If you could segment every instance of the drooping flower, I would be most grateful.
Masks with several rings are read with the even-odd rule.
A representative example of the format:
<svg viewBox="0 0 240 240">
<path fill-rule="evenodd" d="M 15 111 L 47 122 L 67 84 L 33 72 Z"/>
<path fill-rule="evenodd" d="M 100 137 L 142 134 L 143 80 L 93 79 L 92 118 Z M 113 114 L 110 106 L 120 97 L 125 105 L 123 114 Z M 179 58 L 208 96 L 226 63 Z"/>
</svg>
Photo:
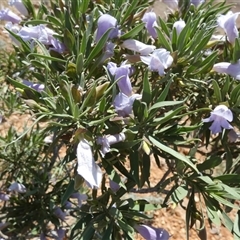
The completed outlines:
<svg viewBox="0 0 240 240">
<path fill-rule="evenodd" d="M 120 45 L 123 47 L 136 52 L 140 53 L 142 55 L 147 55 L 154 51 L 156 47 L 153 45 L 148 45 L 141 42 L 137 40 L 131 39 L 130 39 L 123 41 L 124 42 Z"/>
<path fill-rule="evenodd" d="M 197 6 L 204 3 L 206 1 L 204 0 L 191 0 L 191 2 L 194 6 L 195 5 L 196 8 Z"/>
<path fill-rule="evenodd" d="M 208 128 L 213 132 L 211 133 L 216 134 L 222 132 L 222 128 L 227 129 L 233 129 L 233 127 L 228 123 L 233 121 L 233 115 L 230 109 L 224 105 L 219 105 L 209 114 L 211 114 L 210 117 L 202 120 L 204 122 L 212 122 L 212 125 Z"/>
<path fill-rule="evenodd" d="M 169 233 L 164 229 L 162 228 L 157 228 L 151 227 L 147 225 L 137 225 L 134 227 L 143 238 L 147 240 L 168 240 L 170 237 Z"/>
<path fill-rule="evenodd" d="M 17 15 L 9 9 L 4 9 L 0 10 L 0 20 L 5 21 L 12 22 L 10 23 L 18 24 L 22 19 Z"/>
<path fill-rule="evenodd" d="M 66 231 L 66 230 L 62 228 L 58 228 L 56 231 L 57 235 L 57 239 L 60 240 L 61 240 L 65 239 Z"/>
<path fill-rule="evenodd" d="M 185 21 L 181 19 L 178 21 L 177 21 L 173 24 L 173 28 L 175 28 L 178 36 L 186 25 Z"/>
<path fill-rule="evenodd" d="M 117 26 L 117 19 L 112 16 L 108 14 L 103 14 L 103 15 L 99 17 L 97 24 L 97 31 L 95 41 L 98 42 L 107 30 L 108 30 L 112 28 L 109 33 L 109 39 L 115 38 L 118 37 L 119 33 L 119 30 Z"/>
<path fill-rule="evenodd" d="M 63 221 L 64 221 L 67 215 L 60 207 L 55 207 L 54 212 L 54 214 L 55 216 Z"/>
<path fill-rule="evenodd" d="M 27 16 L 29 15 L 28 11 L 24 4 L 23 4 L 22 0 L 10 0 L 9 3 L 10 6 L 14 6 L 22 15 Z"/>
<path fill-rule="evenodd" d="M 164 3 L 170 8 L 173 10 L 176 10 L 174 11 L 178 10 L 178 0 L 163 0 L 163 4 Z"/>
<path fill-rule="evenodd" d="M 52 50 L 61 54 L 62 53 L 65 51 L 66 51 L 66 46 L 61 42 L 57 39 L 53 37 L 50 37 L 49 40 L 50 40 L 50 44 L 48 45 L 53 45 L 48 49 L 51 50 Z"/>
<path fill-rule="evenodd" d="M 140 57 L 142 62 L 148 65 L 148 67 L 151 71 L 155 71 L 159 73 L 160 76 L 162 76 L 166 73 L 165 72 L 164 70 L 171 66 L 173 61 L 173 59 L 171 55 L 170 56 L 170 52 L 163 48 L 158 48 L 160 49 L 156 49 L 152 54 L 149 54 L 149 56 L 142 56 Z"/>
<path fill-rule="evenodd" d="M 121 92 L 128 96 L 132 94 L 132 87 L 131 82 L 129 77 L 131 65 L 124 62 L 118 68 L 117 65 L 115 63 L 111 62 L 109 62 L 107 66 L 107 68 L 111 74 L 112 75 L 114 76 L 115 81 L 118 81 L 117 84 Z"/>
<path fill-rule="evenodd" d="M 125 95 L 125 94 L 121 92 L 117 94 L 114 100 L 113 104 L 119 116 L 124 117 L 130 116 L 128 115 L 132 113 L 132 106 L 135 100 L 138 99 L 138 100 L 142 98 L 142 95 L 138 94 L 134 94 L 130 96 Z"/>
<path fill-rule="evenodd" d="M 9 22 L 5 24 L 5 28 L 16 34 L 18 33 L 20 29 L 18 25 L 11 23 L 13 22 Z M 12 40 L 14 44 L 16 44 L 18 47 L 20 44 L 20 42 L 7 31 L 5 29 L 5 32 L 7 32 Z"/>
<path fill-rule="evenodd" d="M 142 20 L 145 24 L 145 26 L 150 36 L 154 37 L 152 38 L 157 38 L 157 33 L 155 28 L 157 25 L 156 18 L 156 14 L 153 12 L 146 12 L 143 17 Z"/>
<path fill-rule="evenodd" d="M 38 92 L 40 92 L 44 90 L 45 88 L 44 84 L 39 84 L 30 82 L 30 81 L 25 80 L 24 79 L 22 83 L 27 86 L 31 88 L 32 88 Z"/>
<path fill-rule="evenodd" d="M 25 193 L 26 191 L 26 187 L 22 184 L 17 182 L 13 182 L 15 183 L 12 183 L 8 189 L 8 191 L 12 192 Z"/>
<path fill-rule="evenodd" d="M 11 198 L 10 197 L 8 194 L 2 193 L 0 192 L 0 200 L 3 201 L 7 201 Z"/>
<path fill-rule="evenodd" d="M 238 60 L 238 62 L 233 64 L 231 63 L 226 62 L 222 62 L 215 64 L 214 65 L 212 70 L 219 73 L 225 73 L 233 77 L 238 80 L 240 80 L 240 60 Z"/>
<path fill-rule="evenodd" d="M 228 133 L 228 139 L 230 143 L 232 143 L 236 141 L 240 136 L 240 134 L 239 134 L 233 129 L 231 129 Z"/>
<path fill-rule="evenodd" d="M 125 140 L 125 138 L 126 138 L 124 133 L 120 133 L 120 134 L 111 135 L 100 137 L 98 137 L 96 141 L 98 143 L 96 144 L 102 145 L 101 152 L 102 156 L 104 157 L 106 153 L 110 152 L 111 145 L 117 143 L 117 142 L 121 142 Z"/>
<path fill-rule="evenodd" d="M 71 198 L 76 198 L 78 202 L 78 206 L 81 207 L 82 206 L 82 202 L 87 200 L 88 198 L 89 197 L 85 194 L 82 194 L 78 192 L 77 193 L 73 193 L 70 197 Z"/>
<path fill-rule="evenodd" d="M 223 28 L 227 36 L 228 41 L 232 44 L 234 44 L 236 38 L 238 38 L 238 30 L 236 24 L 236 19 L 237 19 L 240 12 L 234 13 L 231 11 L 230 11 L 225 15 L 220 15 L 217 20 L 218 25 L 222 28 Z"/>
<path fill-rule="evenodd" d="M 100 186 L 102 178 L 102 172 L 100 167 L 95 162 L 91 147 L 89 143 L 86 139 L 81 139 L 77 147 L 77 158 L 78 162 L 77 173 L 81 176 L 87 181 L 91 188 L 97 187 L 96 188 Z"/>
<path fill-rule="evenodd" d="M 110 184 L 110 189 L 115 193 L 116 192 L 120 189 L 120 185 L 114 181 L 110 179 L 109 186 Z"/>
</svg>

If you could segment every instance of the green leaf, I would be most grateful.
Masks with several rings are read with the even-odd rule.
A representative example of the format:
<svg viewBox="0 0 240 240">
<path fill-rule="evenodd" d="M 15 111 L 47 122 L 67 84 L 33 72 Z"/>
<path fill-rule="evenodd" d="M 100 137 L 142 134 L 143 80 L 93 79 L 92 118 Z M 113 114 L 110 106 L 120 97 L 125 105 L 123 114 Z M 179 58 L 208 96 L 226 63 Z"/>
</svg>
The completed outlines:
<svg viewBox="0 0 240 240">
<path fill-rule="evenodd" d="M 236 37 L 235 42 L 233 50 L 233 62 L 236 63 L 240 58 L 240 40 L 238 37 L 237 39 Z"/>
<path fill-rule="evenodd" d="M 80 52 L 77 58 L 76 66 L 76 70 L 77 74 L 81 75 L 80 74 L 82 73 L 83 69 L 83 64 L 84 60 L 82 52 Z"/>
<path fill-rule="evenodd" d="M 219 156 L 211 155 L 213 156 L 211 156 L 204 161 L 203 163 L 197 164 L 197 168 L 198 168 L 200 172 L 211 169 L 211 168 L 215 168 L 216 167 L 222 163 L 222 158 Z"/>
<path fill-rule="evenodd" d="M 149 140 L 157 147 L 163 151 L 169 154 L 183 162 L 187 164 L 188 165 L 198 173 L 199 172 L 195 165 L 192 163 L 190 159 L 183 155 L 179 153 L 167 146 L 162 144 L 162 143 L 159 142 L 151 136 L 148 136 Z"/>
<path fill-rule="evenodd" d="M 143 29 L 145 24 L 144 23 L 140 23 L 140 24 L 136 26 L 132 29 L 126 33 L 122 35 L 121 35 L 120 39 L 124 40 L 128 39 L 132 39 L 133 38 Z"/>
<path fill-rule="evenodd" d="M 80 9 L 79 9 L 81 13 L 86 13 L 87 10 L 89 5 L 90 0 L 82 0 L 80 4 Z"/>
<path fill-rule="evenodd" d="M 222 101 L 222 97 L 221 93 L 220 88 L 216 80 L 213 79 L 212 82 L 214 92 L 214 96 L 215 96 L 218 103 L 222 102 L 223 100 Z"/>
<path fill-rule="evenodd" d="M 188 189 L 187 191 L 186 186 L 185 187 L 181 186 L 180 186 L 176 188 L 173 192 L 171 196 L 171 200 L 176 203 L 178 203 L 186 197 L 188 193 Z"/>
<path fill-rule="evenodd" d="M 234 240 L 239 240 L 240 238 L 240 210 L 238 210 L 237 214 L 234 221 L 233 230 L 232 229 L 234 236 Z"/>
<path fill-rule="evenodd" d="M 218 209 L 219 206 L 214 204 L 216 200 L 214 199 L 208 198 L 210 197 L 205 197 L 205 201 L 207 212 L 207 214 L 209 218 L 216 226 L 220 226 L 221 224 L 221 223 L 218 213 L 219 210 Z"/>
<path fill-rule="evenodd" d="M 158 40 L 160 44 L 161 45 L 169 51 L 172 52 L 173 50 L 172 51 L 172 46 L 171 46 L 169 38 L 165 35 L 164 34 L 160 28 L 158 27 L 156 27 L 157 34 L 158 36 Z"/>
<path fill-rule="evenodd" d="M 150 83 L 148 77 L 148 71 L 146 71 L 143 78 L 143 88 L 142 101 L 146 103 L 148 106 L 151 101 L 152 99 L 152 93 Z"/>
<path fill-rule="evenodd" d="M 67 47 L 69 51 L 72 51 L 73 50 L 74 42 L 75 41 L 73 36 L 69 30 L 68 29 L 64 29 L 64 43 Z"/>
<path fill-rule="evenodd" d="M 74 182 L 75 181 L 71 180 L 68 185 L 66 189 L 64 194 L 63 195 L 61 201 L 61 205 L 64 206 L 66 202 L 72 194 L 74 191 Z"/>
<path fill-rule="evenodd" d="M 164 101 L 155 103 L 152 107 L 149 108 L 149 111 L 151 111 L 155 109 L 164 107 L 178 105 L 183 103 L 187 100 L 182 100 L 184 101 Z"/>
<path fill-rule="evenodd" d="M 91 62 L 91 65 L 93 60 L 101 50 L 103 50 L 104 47 L 108 39 L 109 35 L 109 32 L 114 28 L 111 28 L 107 30 L 101 38 L 96 45 L 92 50 L 86 60 L 84 64 L 84 67 L 87 67 Z"/>
<path fill-rule="evenodd" d="M 168 80 L 167 84 L 161 93 L 156 102 L 161 102 L 165 101 L 165 100 L 168 95 L 169 90 L 172 82 L 172 77 Z"/>
</svg>

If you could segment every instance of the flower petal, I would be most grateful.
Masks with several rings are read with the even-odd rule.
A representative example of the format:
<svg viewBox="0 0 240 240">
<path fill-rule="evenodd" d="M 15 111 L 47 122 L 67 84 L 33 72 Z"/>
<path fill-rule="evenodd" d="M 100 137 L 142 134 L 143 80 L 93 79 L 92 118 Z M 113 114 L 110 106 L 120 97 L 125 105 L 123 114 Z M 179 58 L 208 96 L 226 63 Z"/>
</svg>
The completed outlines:
<svg viewBox="0 0 240 240">
<path fill-rule="evenodd" d="M 100 186 L 102 178 L 102 173 L 101 169 L 96 163 L 94 159 L 91 147 L 86 139 L 81 139 L 77 147 L 77 153 L 78 165 L 77 170 L 78 174 L 82 176 L 90 185 L 98 188 Z"/>
</svg>

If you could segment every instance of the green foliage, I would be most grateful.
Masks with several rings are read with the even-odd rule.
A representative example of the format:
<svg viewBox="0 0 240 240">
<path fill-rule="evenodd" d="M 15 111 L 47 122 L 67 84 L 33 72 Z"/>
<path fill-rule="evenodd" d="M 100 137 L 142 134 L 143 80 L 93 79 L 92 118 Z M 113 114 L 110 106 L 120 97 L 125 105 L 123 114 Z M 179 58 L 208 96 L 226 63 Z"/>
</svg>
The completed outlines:
<svg viewBox="0 0 240 240">
<path fill-rule="evenodd" d="M 154 41 L 149 36 L 142 19 L 150 4 L 148 0 L 119 1 L 115 0 L 98 1 L 52 0 L 48 6 L 42 3 L 38 9 L 34 8 L 30 0 L 23 1 L 30 14 L 20 24 L 30 26 L 45 24 L 54 31 L 53 37 L 66 47 L 63 51 L 54 51 L 53 44 L 44 44 L 41 38 L 24 41 L 19 35 L 8 30 L 19 42 L 10 55 L 2 55 L 1 81 L 3 85 L 0 96 L 1 112 L 8 120 L 11 113 L 18 111 L 32 115 L 31 127 L 23 126 L 23 130 L 19 132 L 12 126 L 5 130 L 6 134 L 0 137 L 1 192 L 8 193 L 8 186 L 14 181 L 24 184 L 27 190 L 23 193 L 9 193 L 10 200 L 1 205 L 1 220 L 10 224 L 2 231 L 6 236 L 20 238 L 26 236 L 53 235 L 51 231 L 51 223 L 56 230 L 63 226 L 64 220 L 56 216 L 55 210 L 58 206 L 70 216 L 71 225 L 65 224 L 70 239 L 135 239 L 135 226 L 149 219 L 148 211 L 166 208 L 172 203 L 183 207 L 186 211 L 186 239 L 189 239 L 189 229 L 200 220 L 200 232 L 205 230 L 204 225 L 205 211 L 209 221 L 218 226 L 222 224 L 232 233 L 235 239 L 239 239 L 239 208 L 235 201 L 240 201 L 239 168 L 239 146 L 228 141 L 230 130 L 225 129 L 216 136 L 210 135 L 209 127 L 212 123 L 203 123 L 202 119 L 208 117 L 212 109 L 219 105 L 226 105 L 233 113 L 232 125 L 239 130 L 240 122 L 239 118 L 240 88 L 239 82 L 232 77 L 211 71 L 215 63 L 225 61 L 235 63 L 239 60 L 240 43 L 238 38 L 233 45 L 226 41 L 211 41 L 217 27 L 217 15 L 226 13 L 230 8 L 224 1 L 216 4 L 212 0 L 195 8 L 189 1 L 179 1 L 179 10 L 168 14 L 166 18 L 158 17 L 156 29 L 157 37 Z M 134 73 L 130 76 L 133 92 L 142 95 L 132 102 L 132 112 L 123 116 L 115 109 L 114 102 L 119 92 L 121 77 L 117 80 L 108 67 L 109 62 L 116 63 L 119 67 L 126 59 L 134 68 Z M 143 63 L 137 53 L 122 47 L 123 40 L 134 39 L 157 48 L 164 48 L 170 52 L 173 62 L 170 66 L 164 68 L 165 74 L 161 76 Z M 91 189 L 79 174 L 76 158 L 76 150 L 82 138 L 86 139 L 91 147 L 93 158 L 101 168 L 103 176 L 99 189 Z M 109 37 L 115 27 L 109 28 L 96 43 L 95 39 L 99 17 L 106 13 L 116 18 L 120 33 L 110 41 L 115 46 L 110 56 L 107 48 Z M 124 133 L 125 140 L 114 143 L 104 155 L 97 137 L 120 134 Z M 150 180 L 153 162 L 160 168 L 163 160 L 168 169 L 154 184 Z M 22 78 L 32 82 L 44 84 L 44 90 L 40 91 L 23 83 Z M 74 193 L 87 194 L 88 199 L 79 204 L 72 200 Z M 172 25 L 181 18 L 186 24 L 179 35 Z M 148 196 L 136 194 L 154 192 L 160 197 L 155 202 Z M 236 208 L 238 212 L 235 221 L 231 220 L 227 214 Z M 119 185 L 117 191 L 110 187 L 109 180 Z M 45 138 L 48 134 L 52 136 L 52 141 L 47 144 Z M 205 149 L 200 160 L 199 155 L 202 147 L 207 147 L 209 151 Z M 69 210 L 66 205 L 69 200 L 73 203 Z M 196 196 L 200 199 L 200 208 L 195 200 Z M 187 153 L 183 154 L 183 149 L 187 149 Z M 162 226 L 171 230 L 170 226 Z"/>
</svg>

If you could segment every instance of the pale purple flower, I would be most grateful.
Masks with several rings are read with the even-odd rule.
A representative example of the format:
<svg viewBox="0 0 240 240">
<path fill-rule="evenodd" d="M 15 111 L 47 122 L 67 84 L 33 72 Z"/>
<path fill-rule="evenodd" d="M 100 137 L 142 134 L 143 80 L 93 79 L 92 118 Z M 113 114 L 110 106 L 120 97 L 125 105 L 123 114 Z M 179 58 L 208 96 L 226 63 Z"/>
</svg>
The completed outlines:
<svg viewBox="0 0 240 240">
<path fill-rule="evenodd" d="M 86 139 L 81 139 L 78 144 L 77 149 L 77 160 L 78 162 L 77 173 L 84 178 L 86 182 L 90 185 L 91 188 L 97 188 L 100 186 L 102 178 L 102 172 L 100 167 L 96 164 L 91 147 L 89 143 Z"/>
<path fill-rule="evenodd" d="M 227 36 L 228 40 L 231 44 L 234 44 L 236 38 L 238 38 L 238 30 L 236 24 L 236 19 L 237 19 L 240 12 L 234 13 L 231 11 L 230 11 L 225 15 L 220 15 L 217 20 L 218 25 L 222 28 L 223 28 Z"/>
<path fill-rule="evenodd" d="M 50 48 L 53 49 L 53 50 L 61 53 L 61 52 L 65 51 L 65 46 L 58 40 L 53 37 L 54 34 L 56 34 L 55 32 L 44 25 L 42 24 L 35 26 L 29 26 L 31 27 L 26 26 L 22 27 L 18 33 L 19 36 L 25 41 L 37 40 L 43 44 L 49 46 L 54 46 Z"/>
<path fill-rule="evenodd" d="M 9 5 L 14 6 L 22 15 L 27 16 L 29 15 L 28 11 L 24 4 L 23 4 L 22 0 L 10 0 L 9 3 Z"/>
<path fill-rule="evenodd" d="M 109 39 L 115 38 L 118 37 L 119 33 L 119 30 L 117 26 L 117 19 L 108 14 L 103 14 L 103 15 L 99 17 L 97 24 L 97 28 L 96 39 L 95 37 L 96 42 L 98 42 L 107 30 L 111 29 L 112 28 L 109 33 Z"/>
<path fill-rule="evenodd" d="M 0 10 L 0 20 L 5 21 L 11 22 L 15 24 L 18 24 L 22 19 L 17 15 L 9 9 L 4 9 Z"/>
<path fill-rule="evenodd" d="M 15 182 L 13 183 L 12 183 L 8 189 L 8 191 L 13 192 L 24 193 L 26 192 L 26 188 L 23 184 Z"/>
<path fill-rule="evenodd" d="M 88 198 L 89 197 L 85 194 L 82 194 L 78 192 L 77 193 L 73 193 L 70 197 L 71 198 L 76 198 L 78 202 L 78 206 L 81 207 L 82 206 L 82 202 L 87 200 Z"/>
<path fill-rule="evenodd" d="M 164 3 L 173 10 L 176 10 L 174 11 L 178 10 L 178 0 L 163 0 L 162 2 Z"/>
<path fill-rule="evenodd" d="M 22 83 L 27 86 L 39 92 L 43 91 L 45 87 L 44 84 L 39 84 L 30 82 L 30 81 L 25 80 L 24 79 Z"/>
<path fill-rule="evenodd" d="M 113 181 L 110 179 L 109 185 L 110 183 L 110 188 L 114 193 L 118 191 L 120 189 L 120 185 L 114 181 Z"/>
<path fill-rule="evenodd" d="M 212 124 L 209 129 L 211 130 L 213 134 L 216 134 L 222 132 L 222 128 L 227 129 L 233 129 L 233 127 L 228 123 L 233 121 L 233 115 L 230 109 L 224 105 L 219 105 L 209 114 L 211 114 L 210 117 L 202 120 L 204 122 L 212 122 Z"/>
<path fill-rule="evenodd" d="M 47 239 L 44 233 L 42 232 L 40 235 L 40 240 L 47 240 Z"/>
<path fill-rule="evenodd" d="M 238 60 L 238 62 L 233 64 L 231 63 L 226 62 L 222 62 L 215 64 L 214 65 L 212 69 L 214 71 L 220 73 L 225 73 L 233 77 L 238 80 L 240 80 L 240 60 Z"/>
<path fill-rule="evenodd" d="M 13 24 L 12 22 L 9 22 L 5 24 L 5 28 L 16 34 L 18 33 L 20 29 L 18 25 Z M 15 44 L 18 46 L 20 46 L 20 42 L 14 37 L 10 34 L 9 33 L 10 32 L 4 31 L 8 33 L 13 42 Z"/>
<path fill-rule="evenodd" d="M 0 200 L 3 201 L 7 201 L 11 198 L 10 197 L 8 194 L 2 193 L 0 192 Z"/>
<path fill-rule="evenodd" d="M 60 228 L 56 230 L 57 236 L 57 240 L 61 240 L 65 239 L 66 231 L 65 229 L 61 228 Z"/>
<path fill-rule="evenodd" d="M 228 132 L 228 138 L 229 142 L 233 143 L 234 142 L 239 138 L 239 134 L 234 131 L 236 130 L 232 129 Z"/>
<path fill-rule="evenodd" d="M 147 55 L 154 51 L 156 47 L 153 45 L 148 45 L 141 42 L 137 40 L 131 39 L 130 39 L 123 41 L 124 42 L 120 45 L 123 47 L 136 52 L 140 53 L 142 55 Z"/>
<path fill-rule="evenodd" d="M 170 236 L 168 232 L 165 229 L 161 228 L 157 228 L 151 227 L 147 225 L 135 225 L 134 227 L 143 238 L 147 240 L 169 240 Z"/>
<path fill-rule="evenodd" d="M 197 6 L 204 3 L 206 1 L 204 0 L 191 0 L 191 2 L 194 6 L 195 5 L 196 8 Z"/>
<path fill-rule="evenodd" d="M 116 45 L 116 44 L 113 43 L 109 41 L 109 42 L 106 43 L 104 49 L 104 54 L 101 60 L 101 62 L 104 62 L 105 60 L 114 56 L 114 49 Z"/>
<path fill-rule="evenodd" d="M 66 201 L 64 205 L 64 208 L 67 209 L 71 209 L 72 207 L 72 203 L 68 201 Z"/>
<path fill-rule="evenodd" d="M 155 28 L 157 25 L 156 18 L 156 14 L 153 12 L 146 12 L 143 17 L 142 20 L 145 24 L 145 26 L 150 36 L 154 37 L 152 38 L 157 38 L 157 33 Z"/>
<path fill-rule="evenodd" d="M 117 94 L 114 100 L 113 104 L 119 116 L 126 117 L 130 114 L 132 113 L 132 106 L 135 100 L 138 99 L 138 100 L 142 98 L 142 95 L 136 94 L 134 94 L 130 96 L 125 95 L 125 94 L 121 92 Z"/>
<path fill-rule="evenodd" d="M 43 142 L 47 144 L 51 144 L 53 141 L 53 136 L 54 138 L 53 134 L 46 136 L 43 141 Z"/>
<path fill-rule="evenodd" d="M 151 71 L 155 71 L 159 73 L 160 76 L 162 76 L 166 73 L 165 72 L 164 70 L 171 66 L 173 61 L 173 59 L 171 55 L 170 56 L 170 52 L 163 48 L 158 48 L 160 49 L 156 49 L 152 54 L 149 54 L 149 56 L 142 56 L 140 57 L 142 62 L 148 65 L 148 67 Z"/>
<path fill-rule="evenodd" d="M 63 221 L 65 220 L 67 214 L 59 207 L 56 207 L 54 210 L 54 214 L 55 216 Z"/>
<path fill-rule="evenodd" d="M 6 223 L 0 222 L 0 231 L 9 226 L 11 224 L 8 222 L 4 222 Z"/>
<path fill-rule="evenodd" d="M 186 25 L 185 21 L 181 19 L 177 21 L 173 24 L 173 28 L 175 28 L 178 36 Z"/>
<path fill-rule="evenodd" d="M 53 46 L 48 49 L 51 50 L 52 50 L 61 54 L 62 53 L 65 51 L 66 51 L 66 46 L 61 42 L 57 39 L 53 37 L 49 37 L 50 43 L 50 44 Z"/>
<path fill-rule="evenodd" d="M 119 142 L 125 141 L 125 137 L 126 138 L 124 133 L 119 133 L 121 134 L 109 135 L 101 137 L 97 137 L 97 141 L 96 139 L 97 144 L 102 145 L 101 152 L 102 156 L 104 157 L 106 153 L 110 152 L 111 145 Z"/>
<path fill-rule="evenodd" d="M 111 74 L 112 75 L 114 76 L 115 82 L 116 80 L 120 91 L 126 95 L 128 96 L 132 94 L 132 87 L 131 82 L 129 77 L 131 65 L 124 62 L 118 68 L 117 65 L 115 63 L 111 62 L 109 62 L 107 66 L 107 68 Z"/>
</svg>

